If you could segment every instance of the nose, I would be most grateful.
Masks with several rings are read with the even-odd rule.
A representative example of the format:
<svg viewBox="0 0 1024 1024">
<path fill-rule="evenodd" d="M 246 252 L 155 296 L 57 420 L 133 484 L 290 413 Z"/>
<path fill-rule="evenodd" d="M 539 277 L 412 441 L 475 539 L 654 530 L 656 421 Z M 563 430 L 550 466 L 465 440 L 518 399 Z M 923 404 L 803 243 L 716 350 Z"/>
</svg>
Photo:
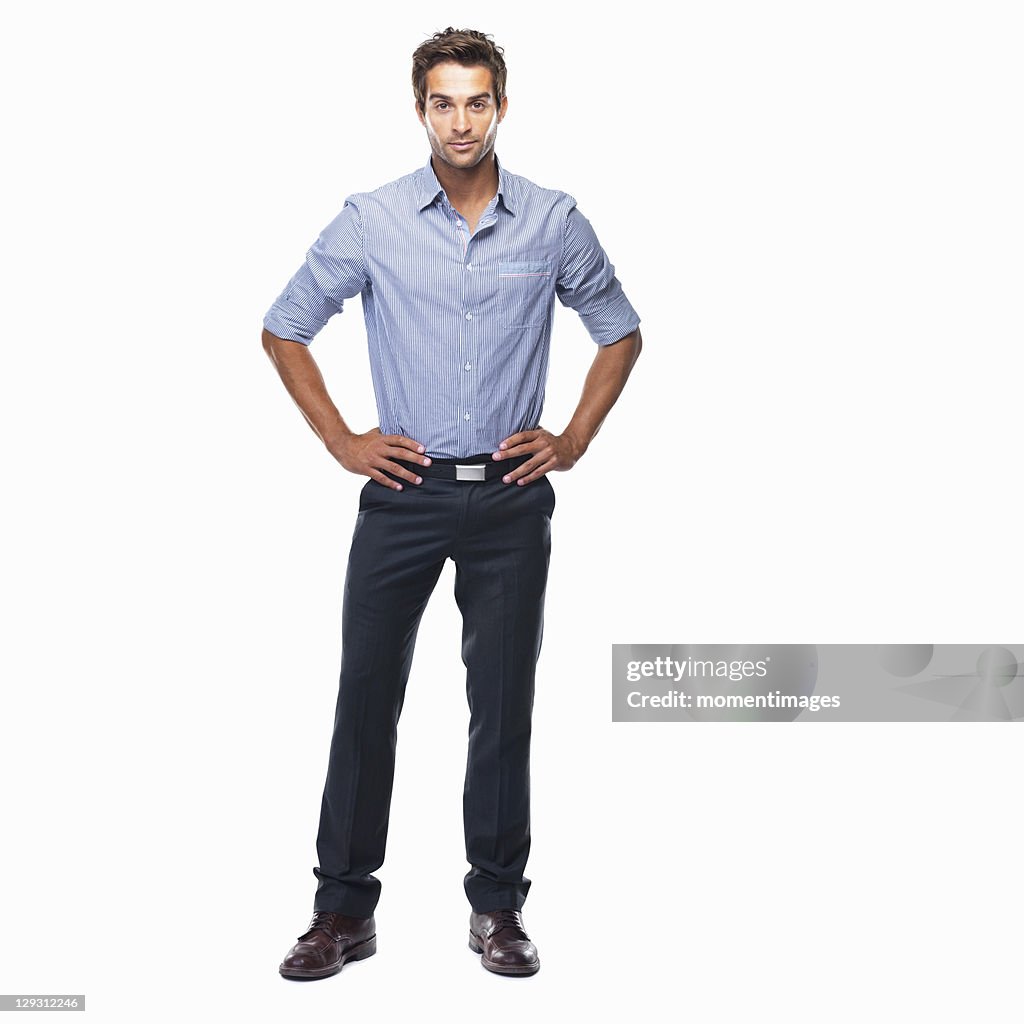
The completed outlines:
<svg viewBox="0 0 1024 1024">
<path fill-rule="evenodd" d="M 456 108 L 453 126 L 454 132 L 459 135 L 465 134 L 470 129 L 470 120 L 467 111 L 463 109 Z"/>
</svg>

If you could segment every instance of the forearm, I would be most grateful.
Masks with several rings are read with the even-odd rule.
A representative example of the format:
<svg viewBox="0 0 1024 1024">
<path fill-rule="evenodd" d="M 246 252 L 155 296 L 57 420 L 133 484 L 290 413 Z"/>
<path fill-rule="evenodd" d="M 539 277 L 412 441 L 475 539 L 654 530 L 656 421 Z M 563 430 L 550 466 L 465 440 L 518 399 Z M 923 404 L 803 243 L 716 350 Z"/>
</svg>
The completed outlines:
<svg viewBox="0 0 1024 1024">
<path fill-rule="evenodd" d="M 637 330 L 611 345 L 601 347 L 594 360 L 588 373 L 579 403 L 563 435 L 571 441 L 577 459 L 582 455 L 598 432 L 608 413 L 617 400 L 623 389 L 642 347 L 641 331 Z"/>
<path fill-rule="evenodd" d="M 314 432 L 329 449 L 340 439 L 353 434 L 329 396 L 321 373 L 312 355 L 304 344 L 280 338 L 263 329 L 263 345 L 287 390 Z"/>
</svg>

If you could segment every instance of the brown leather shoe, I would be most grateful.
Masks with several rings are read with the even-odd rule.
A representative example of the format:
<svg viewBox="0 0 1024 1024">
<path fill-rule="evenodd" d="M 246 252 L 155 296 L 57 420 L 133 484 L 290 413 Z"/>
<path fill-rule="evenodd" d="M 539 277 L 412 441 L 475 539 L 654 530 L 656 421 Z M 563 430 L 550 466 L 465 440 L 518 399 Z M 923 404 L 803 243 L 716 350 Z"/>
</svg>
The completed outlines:
<svg viewBox="0 0 1024 1024">
<path fill-rule="evenodd" d="M 285 977 L 299 979 L 322 978 L 338 972 L 347 961 L 367 958 L 376 952 L 375 922 L 373 917 L 357 918 L 334 912 L 315 911 L 309 928 L 287 954 L 279 968 L 280 974 Z"/>
<path fill-rule="evenodd" d="M 537 972 L 540 966 L 537 949 L 525 931 L 520 911 L 511 909 L 499 909 L 488 913 L 471 913 L 469 947 L 476 953 L 482 953 L 481 964 L 491 972 L 507 975 L 531 975 Z"/>
</svg>

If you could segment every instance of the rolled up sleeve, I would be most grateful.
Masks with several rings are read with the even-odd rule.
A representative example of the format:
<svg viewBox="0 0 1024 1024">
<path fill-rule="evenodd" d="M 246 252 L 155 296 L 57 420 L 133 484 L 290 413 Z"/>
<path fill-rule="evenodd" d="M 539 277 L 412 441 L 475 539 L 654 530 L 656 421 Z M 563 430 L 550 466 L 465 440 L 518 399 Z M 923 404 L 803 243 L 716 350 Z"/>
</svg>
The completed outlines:
<svg viewBox="0 0 1024 1024">
<path fill-rule="evenodd" d="M 304 264 L 300 267 L 264 316 L 264 327 L 279 338 L 296 341 L 308 345 L 333 315 L 342 311 L 344 300 L 360 293 L 366 285 L 367 277 L 361 224 L 358 209 L 350 196 L 340 213 L 323 231 L 307 252 Z"/>
<path fill-rule="evenodd" d="M 599 242 L 590 223 L 573 202 L 566 219 L 563 249 L 556 285 L 556 295 L 563 305 L 576 311 L 594 342 L 600 345 L 611 344 L 631 333 L 639 326 L 640 318 L 626 297 L 612 265 Z"/>
</svg>

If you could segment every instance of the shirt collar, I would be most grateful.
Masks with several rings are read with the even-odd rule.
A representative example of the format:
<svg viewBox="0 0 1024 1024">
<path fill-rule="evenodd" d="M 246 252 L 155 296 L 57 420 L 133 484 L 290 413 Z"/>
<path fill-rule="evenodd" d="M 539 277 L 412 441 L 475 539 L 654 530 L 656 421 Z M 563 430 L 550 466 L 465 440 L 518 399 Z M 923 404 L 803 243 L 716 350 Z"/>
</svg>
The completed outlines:
<svg viewBox="0 0 1024 1024">
<path fill-rule="evenodd" d="M 420 173 L 419 182 L 419 201 L 418 210 L 421 211 L 434 201 L 443 189 L 432 167 L 432 153 Z M 497 167 L 499 180 L 497 193 L 502 203 L 508 212 L 514 215 L 516 211 L 515 183 L 511 174 L 505 170 L 496 153 L 494 153 L 495 163 Z"/>
</svg>

